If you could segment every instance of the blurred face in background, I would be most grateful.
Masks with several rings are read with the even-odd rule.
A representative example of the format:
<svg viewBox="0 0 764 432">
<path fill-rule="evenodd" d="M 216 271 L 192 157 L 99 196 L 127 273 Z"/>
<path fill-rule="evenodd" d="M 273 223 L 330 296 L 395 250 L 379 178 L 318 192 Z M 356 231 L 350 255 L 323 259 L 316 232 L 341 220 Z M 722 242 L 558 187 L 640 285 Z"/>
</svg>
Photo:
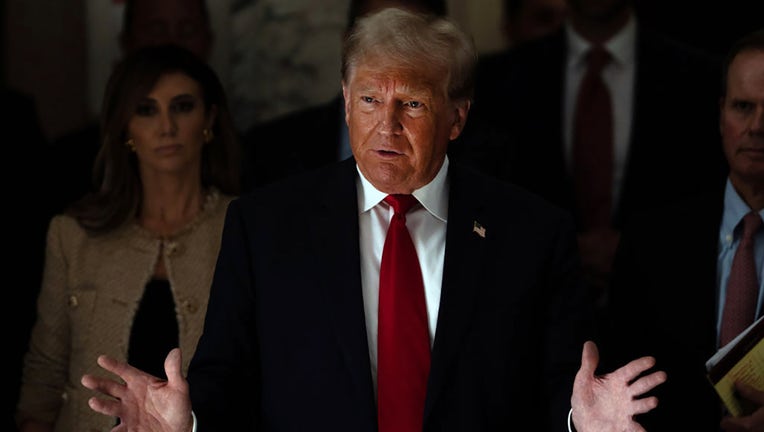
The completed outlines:
<svg viewBox="0 0 764 432">
<path fill-rule="evenodd" d="M 209 59 L 212 42 L 212 34 L 209 19 L 205 14 L 202 1 L 198 0 L 133 0 L 132 5 L 132 20 L 129 28 L 123 29 L 122 40 L 122 47 L 125 52 L 130 52 L 143 46 L 158 45 L 171 43 L 179 45 L 191 51 L 204 60 Z"/>
<path fill-rule="evenodd" d="M 572 12 L 573 16 L 588 19 L 599 21 L 609 21 L 615 19 L 615 17 L 622 15 L 631 8 L 632 0 L 568 0 L 569 6 L 569 10 Z"/>
<path fill-rule="evenodd" d="M 726 95 L 720 102 L 720 128 L 725 156 L 730 166 L 730 180 L 741 195 L 746 195 L 746 191 L 764 194 L 764 51 L 749 50 L 738 53 L 728 68 Z"/>
<path fill-rule="evenodd" d="M 510 11 L 504 22 L 504 29 L 509 45 L 513 45 L 537 38 L 548 34 L 558 29 L 563 24 L 567 11 L 567 0 L 521 0 L 521 2 L 516 10 Z"/>
</svg>

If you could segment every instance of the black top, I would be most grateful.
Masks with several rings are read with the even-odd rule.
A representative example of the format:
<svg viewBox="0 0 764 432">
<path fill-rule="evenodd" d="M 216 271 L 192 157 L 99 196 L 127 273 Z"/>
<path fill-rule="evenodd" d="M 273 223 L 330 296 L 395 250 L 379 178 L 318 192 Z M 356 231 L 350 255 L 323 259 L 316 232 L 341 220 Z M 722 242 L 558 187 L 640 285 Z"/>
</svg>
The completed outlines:
<svg viewBox="0 0 764 432">
<path fill-rule="evenodd" d="M 175 304 L 168 280 L 153 279 L 147 285 L 135 316 L 130 337 L 128 351 L 128 363 L 133 366 L 160 378 L 167 379 L 164 370 L 164 361 L 170 350 L 178 346 L 178 325 L 175 310 Z"/>
</svg>

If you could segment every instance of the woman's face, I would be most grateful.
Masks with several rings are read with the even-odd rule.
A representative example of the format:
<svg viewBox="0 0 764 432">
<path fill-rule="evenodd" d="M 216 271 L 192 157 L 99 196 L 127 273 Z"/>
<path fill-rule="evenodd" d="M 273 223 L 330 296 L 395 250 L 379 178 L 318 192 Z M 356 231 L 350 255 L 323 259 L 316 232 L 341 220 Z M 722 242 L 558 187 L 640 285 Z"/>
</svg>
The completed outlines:
<svg viewBox="0 0 764 432">
<path fill-rule="evenodd" d="M 202 149 L 205 144 L 205 135 L 203 131 L 212 127 L 215 113 L 205 111 L 204 95 L 198 82 L 183 73 L 177 72 L 162 75 L 151 90 L 138 104 L 128 123 L 128 138 L 133 140 L 142 176 L 152 173 L 159 174 L 178 174 L 194 170 L 198 173 L 201 167 Z"/>
</svg>

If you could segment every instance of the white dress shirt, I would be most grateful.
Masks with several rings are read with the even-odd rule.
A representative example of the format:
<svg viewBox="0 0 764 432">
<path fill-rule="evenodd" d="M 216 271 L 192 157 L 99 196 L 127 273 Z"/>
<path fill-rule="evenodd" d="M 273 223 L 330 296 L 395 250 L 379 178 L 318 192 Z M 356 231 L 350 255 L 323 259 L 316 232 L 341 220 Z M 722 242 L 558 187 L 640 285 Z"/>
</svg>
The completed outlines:
<svg viewBox="0 0 764 432">
<path fill-rule="evenodd" d="M 409 211 L 406 216 L 406 224 L 415 247 L 422 271 L 428 317 L 428 324 L 431 348 L 434 339 L 440 300 L 445 251 L 446 228 L 448 209 L 448 188 L 447 175 L 449 162 L 447 157 L 435 178 L 431 182 L 419 189 L 415 190 L 413 194 L 421 204 Z M 393 208 L 383 201 L 387 194 L 376 189 L 358 170 L 357 188 L 361 266 L 362 289 L 372 376 L 376 396 L 377 374 L 377 337 L 379 276 L 382 253 L 388 227 L 394 213 Z M 192 410 L 193 422 L 192 432 L 197 432 L 197 423 L 195 415 Z"/>
<path fill-rule="evenodd" d="M 406 216 L 406 224 L 413 241 L 421 267 L 428 315 L 428 324 L 431 348 L 434 340 L 440 300 L 445 251 L 446 228 L 448 209 L 448 193 L 447 172 L 449 163 L 447 157 L 436 177 L 428 184 L 412 193 L 422 205 L 414 207 Z M 357 183 L 362 288 L 372 376 L 376 395 L 377 371 L 377 339 L 379 282 L 381 258 L 388 227 L 394 213 L 393 208 L 383 201 L 387 194 L 377 190 L 359 171 Z"/>
<path fill-rule="evenodd" d="M 718 242 L 719 246 L 717 266 L 717 290 L 718 294 L 717 305 L 717 345 L 718 345 L 728 281 L 734 256 L 740 243 L 742 235 L 742 229 L 736 229 L 743 217 L 752 210 L 737 192 L 729 179 L 726 183 L 724 198 L 724 207 Z M 757 311 L 761 311 L 764 300 L 764 229 L 760 229 L 754 236 L 754 261 L 759 282 L 759 293 L 756 305 L 756 318 L 761 317 Z M 764 208 L 759 213 L 764 220 Z"/>
</svg>

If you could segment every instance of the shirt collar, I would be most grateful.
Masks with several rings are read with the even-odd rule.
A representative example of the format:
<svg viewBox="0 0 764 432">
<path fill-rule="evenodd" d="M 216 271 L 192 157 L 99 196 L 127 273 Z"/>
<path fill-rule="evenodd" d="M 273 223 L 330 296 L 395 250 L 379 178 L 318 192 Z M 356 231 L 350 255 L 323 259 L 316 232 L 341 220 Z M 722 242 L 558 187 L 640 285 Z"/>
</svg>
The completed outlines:
<svg viewBox="0 0 764 432">
<path fill-rule="evenodd" d="M 447 222 L 448 208 L 448 188 L 447 175 L 449 163 L 448 157 L 446 156 L 441 168 L 431 182 L 414 191 L 413 194 L 426 210 L 434 216 L 444 222 Z M 382 201 L 388 194 L 380 191 L 373 186 L 363 175 L 356 164 L 358 175 L 357 186 L 359 213 L 367 212 Z"/>
<path fill-rule="evenodd" d="M 629 65 L 634 63 L 635 56 L 636 38 L 637 28 L 635 15 L 631 13 L 629 19 L 619 32 L 617 33 L 605 43 L 605 47 L 609 53 L 615 65 Z M 579 67 L 585 67 L 586 63 L 585 55 L 588 51 L 592 44 L 575 31 L 571 24 L 567 21 L 566 26 L 566 35 L 568 47 L 568 63 Z"/>
<path fill-rule="evenodd" d="M 736 228 L 745 215 L 749 213 L 751 209 L 740 196 L 728 178 L 727 180 L 724 195 L 724 207 L 721 226 L 721 239 L 732 239 Z M 759 211 L 760 216 L 764 219 L 764 209 Z"/>
</svg>

